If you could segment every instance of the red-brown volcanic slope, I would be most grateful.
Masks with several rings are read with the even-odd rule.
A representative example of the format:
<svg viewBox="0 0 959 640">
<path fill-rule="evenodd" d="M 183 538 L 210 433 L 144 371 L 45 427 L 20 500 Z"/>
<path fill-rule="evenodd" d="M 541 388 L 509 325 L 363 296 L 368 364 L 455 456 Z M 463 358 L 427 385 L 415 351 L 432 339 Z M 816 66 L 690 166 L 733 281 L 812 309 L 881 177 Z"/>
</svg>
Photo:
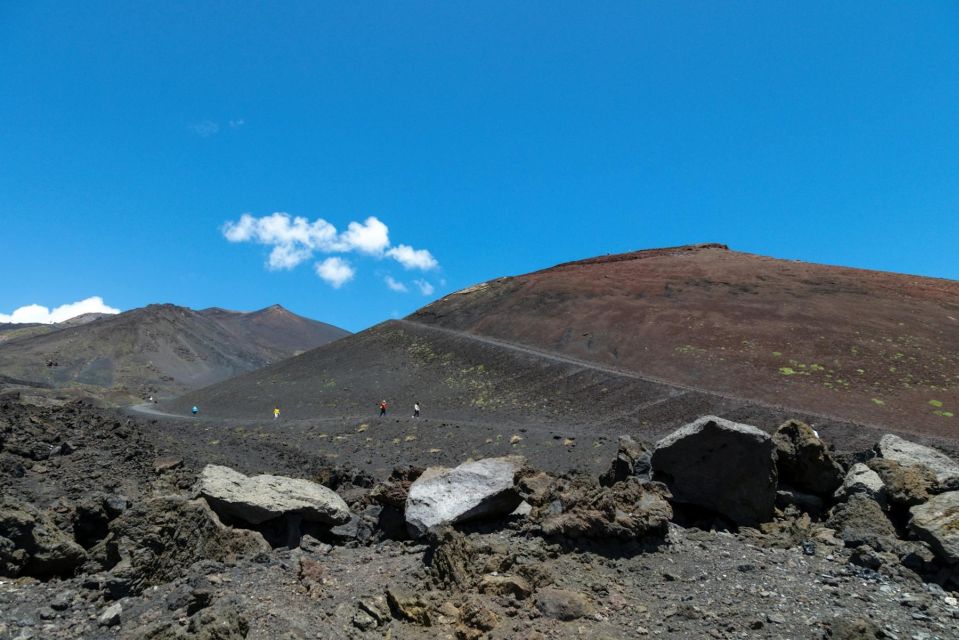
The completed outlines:
<svg viewBox="0 0 959 640">
<path fill-rule="evenodd" d="M 731 251 L 720 245 L 702 245 L 628 253 L 569 263 L 522 276 L 499 279 L 452 294 L 411 315 L 410 320 L 524 344 L 614 366 L 679 384 L 870 424 L 955 438 L 959 433 L 959 282 L 790 261 Z"/>
</svg>

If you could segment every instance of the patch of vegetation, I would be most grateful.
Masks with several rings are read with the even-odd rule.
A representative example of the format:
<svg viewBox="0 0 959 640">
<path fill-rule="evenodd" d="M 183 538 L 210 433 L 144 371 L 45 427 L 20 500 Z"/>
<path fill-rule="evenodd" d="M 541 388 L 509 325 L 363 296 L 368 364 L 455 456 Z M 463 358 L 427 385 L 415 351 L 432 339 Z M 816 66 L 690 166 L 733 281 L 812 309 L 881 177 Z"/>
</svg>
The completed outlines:
<svg viewBox="0 0 959 640">
<path fill-rule="evenodd" d="M 882 400 L 878 398 L 871 398 L 872 402 L 876 404 L 881 406 L 885 404 L 886 403 Z"/>
<path fill-rule="evenodd" d="M 938 408 L 940 408 L 944 405 L 941 401 L 932 399 L 934 400 L 929 400 L 928 404 L 932 406 Z"/>
<path fill-rule="evenodd" d="M 955 415 L 951 412 L 947 411 L 938 410 L 933 412 L 936 415 L 949 418 L 953 417 Z"/>
<path fill-rule="evenodd" d="M 781 367 L 780 366 L 779 371 L 782 375 L 790 376 L 796 374 L 796 372 L 793 368 L 789 367 Z"/>
</svg>

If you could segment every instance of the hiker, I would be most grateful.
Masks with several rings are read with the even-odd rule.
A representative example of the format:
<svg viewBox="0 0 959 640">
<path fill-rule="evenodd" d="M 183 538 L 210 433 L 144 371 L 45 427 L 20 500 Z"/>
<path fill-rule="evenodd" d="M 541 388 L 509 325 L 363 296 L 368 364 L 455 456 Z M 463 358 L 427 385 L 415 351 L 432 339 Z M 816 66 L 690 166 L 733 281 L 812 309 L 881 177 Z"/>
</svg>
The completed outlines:
<svg viewBox="0 0 959 640">
<path fill-rule="evenodd" d="M 273 416 L 274 420 L 278 419 L 280 415 L 280 409 L 276 406 L 273 411 Z"/>
<path fill-rule="evenodd" d="M 193 416 L 196 416 L 198 414 L 199 410 L 197 406 L 193 406 L 191 412 Z"/>
<path fill-rule="evenodd" d="M 420 406 L 418 402 L 419 401 L 415 401 L 413 407 L 413 418 L 419 418 L 420 416 Z"/>
<path fill-rule="evenodd" d="M 387 407 L 388 405 L 386 400 L 384 399 L 379 403 L 380 414 L 379 414 L 381 417 L 386 415 Z"/>
</svg>

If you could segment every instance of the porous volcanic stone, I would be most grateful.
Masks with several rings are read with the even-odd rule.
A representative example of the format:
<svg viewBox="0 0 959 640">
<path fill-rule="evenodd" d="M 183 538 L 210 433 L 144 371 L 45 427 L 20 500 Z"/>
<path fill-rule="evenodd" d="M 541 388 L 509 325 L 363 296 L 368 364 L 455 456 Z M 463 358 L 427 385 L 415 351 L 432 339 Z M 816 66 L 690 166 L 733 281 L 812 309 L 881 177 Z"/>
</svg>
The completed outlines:
<svg viewBox="0 0 959 640">
<path fill-rule="evenodd" d="M 770 520 L 773 515 L 777 485 L 777 476 L 775 446 L 770 436 L 758 428 L 712 416 L 706 416 L 679 429 L 658 442 L 652 456 L 652 467 L 655 480 L 664 482 L 672 493 L 674 501 L 700 506 L 722 514 L 738 524 L 751 526 Z"/>
<path fill-rule="evenodd" d="M 836 530 L 839 536 L 846 544 L 853 547 L 863 544 L 871 544 L 876 547 L 875 538 L 887 536 L 895 539 L 896 533 L 895 527 L 886 515 L 877 501 L 865 494 L 857 493 L 849 497 L 848 501 L 837 505 L 830 511 L 827 526 Z"/>
<path fill-rule="evenodd" d="M 508 456 L 465 463 L 454 468 L 430 467 L 410 486 L 405 512 L 407 525 L 411 536 L 418 537 L 424 535 L 429 528 L 441 524 L 508 515 L 519 505 L 521 499 L 515 487 L 515 477 L 526 461 L 520 456 Z"/>
<path fill-rule="evenodd" d="M 199 492 L 219 515 L 236 518 L 254 525 L 285 515 L 297 515 L 307 521 L 333 525 L 344 524 L 350 520 L 350 513 L 347 505 L 335 492 L 324 486 L 307 480 L 270 475 L 246 476 L 226 466 L 208 465 L 203 470 L 199 483 Z"/>
<path fill-rule="evenodd" d="M 948 563 L 959 563 L 959 491 L 952 491 L 932 497 L 926 503 L 912 507 L 910 511 L 912 517 L 909 526 L 919 537 L 928 541 L 938 555 Z"/>
<path fill-rule="evenodd" d="M 58 528 L 48 516 L 29 505 L 8 500 L 0 504 L 0 573 L 13 577 L 24 575 L 46 578 L 54 576 L 70 576 L 88 557 L 84 549 Z"/>
<path fill-rule="evenodd" d="M 823 443 L 809 425 L 796 420 L 789 420 L 781 425 L 772 436 L 777 450 L 778 458 L 777 466 L 780 482 L 801 491 L 821 496 L 831 495 L 841 484 L 843 477 L 842 468 L 832 459 Z"/>
<path fill-rule="evenodd" d="M 959 464 L 946 455 L 932 448 L 908 441 L 891 434 L 887 434 L 881 438 L 877 446 L 877 450 L 882 457 L 893 460 L 904 466 L 923 466 L 935 474 L 940 491 L 950 491 L 959 490 Z"/>
</svg>

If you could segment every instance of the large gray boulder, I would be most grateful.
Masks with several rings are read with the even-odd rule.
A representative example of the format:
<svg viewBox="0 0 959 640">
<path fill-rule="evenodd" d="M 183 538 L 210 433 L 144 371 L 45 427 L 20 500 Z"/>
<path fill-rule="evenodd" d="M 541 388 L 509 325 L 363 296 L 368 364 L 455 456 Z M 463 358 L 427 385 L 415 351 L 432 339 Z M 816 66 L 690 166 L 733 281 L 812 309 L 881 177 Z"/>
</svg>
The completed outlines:
<svg viewBox="0 0 959 640">
<path fill-rule="evenodd" d="M 908 441 L 891 434 L 887 434 L 881 438 L 877 446 L 877 450 L 882 457 L 895 461 L 904 466 L 918 466 L 925 467 L 934 474 L 940 491 L 950 491 L 959 490 L 959 464 L 948 456 L 932 448 Z"/>
<path fill-rule="evenodd" d="M 740 525 L 754 526 L 772 519 L 777 487 L 776 448 L 770 436 L 758 428 L 711 416 L 706 416 L 677 430 L 657 443 L 651 461 L 654 479 L 665 483 L 672 494 L 674 502 L 685 503 L 706 508 L 723 515 Z"/>
<path fill-rule="evenodd" d="M 772 436 L 777 450 L 779 482 L 798 490 L 820 496 L 829 496 L 839 487 L 843 479 L 843 472 L 839 464 L 832 459 L 824 444 L 810 426 L 798 420 L 789 420 L 781 425 Z"/>
<path fill-rule="evenodd" d="M 198 486 L 198 492 L 219 515 L 235 518 L 254 525 L 282 516 L 297 516 L 305 521 L 333 525 L 340 525 L 350 521 L 350 512 L 344 500 L 328 487 L 306 480 L 270 475 L 247 476 L 228 467 L 208 464 L 202 472 Z"/>
<path fill-rule="evenodd" d="M 931 497 L 926 503 L 912 507 L 910 511 L 912 517 L 909 524 L 910 528 L 921 538 L 927 541 L 941 558 L 948 563 L 953 564 L 959 563 L 959 491 L 952 491 Z"/>
<path fill-rule="evenodd" d="M 515 487 L 515 477 L 526 462 L 522 456 L 508 456 L 465 463 L 454 468 L 429 467 L 410 487 L 406 503 L 405 515 L 408 529 L 412 537 L 421 537 L 430 528 L 443 523 L 454 523 L 484 518 L 509 515 L 522 501 Z"/>
</svg>

